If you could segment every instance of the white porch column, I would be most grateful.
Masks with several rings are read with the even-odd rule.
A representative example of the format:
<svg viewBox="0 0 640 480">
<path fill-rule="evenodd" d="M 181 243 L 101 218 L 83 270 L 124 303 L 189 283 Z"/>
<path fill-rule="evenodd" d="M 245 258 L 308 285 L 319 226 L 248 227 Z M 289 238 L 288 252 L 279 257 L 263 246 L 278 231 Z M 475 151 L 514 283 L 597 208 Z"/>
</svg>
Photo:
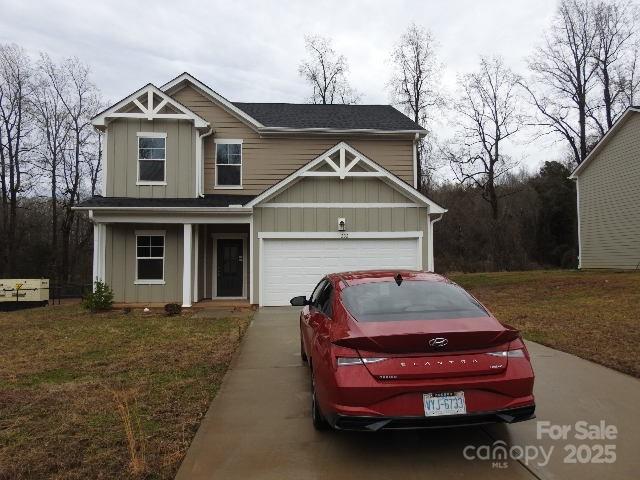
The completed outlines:
<svg viewBox="0 0 640 480">
<path fill-rule="evenodd" d="M 429 216 L 428 219 L 428 241 L 427 250 L 428 248 L 427 257 L 427 271 L 433 272 L 434 268 L 433 242 L 433 222 Z"/>
<path fill-rule="evenodd" d="M 106 224 L 100 223 L 94 223 L 93 230 L 93 272 L 92 285 L 95 290 L 95 282 L 98 281 L 104 282 L 106 274 L 105 270 L 106 260 Z"/>
<path fill-rule="evenodd" d="M 99 266 L 98 277 L 101 282 L 106 282 L 106 229 L 107 225 L 103 223 L 99 223 L 99 260 L 98 262 Z"/>
<path fill-rule="evenodd" d="M 196 225 L 193 234 L 193 251 L 194 255 L 193 268 L 193 303 L 197 302 L 199 298 L 199 288 L 198 284 L 199 266 L 199 225 Z"/>
<path fill-rule="evenodd" d="M 434 230 L 434 224 L 442 219 L 444 214 L 440 214 L 437 218 L 431 220 L 431 215 L 428 216 L 428 253 L 427 270 L 433 273 L 434 269 L 434 252 L 433 248 Z"/>
<path fill-rule="evenodd" d="M 95 223 L 93 225 L 93 262 L 92 283 L 92 287 L 95 292 L 95 283 L 99 276 L 99 224 Z"/>
<path fill-rule="evenodd" d="M 182 307 L 192 307 L 192 228 L 192 224 L 184 224 L 183 249 L 183 302 Z"/>
</svg>

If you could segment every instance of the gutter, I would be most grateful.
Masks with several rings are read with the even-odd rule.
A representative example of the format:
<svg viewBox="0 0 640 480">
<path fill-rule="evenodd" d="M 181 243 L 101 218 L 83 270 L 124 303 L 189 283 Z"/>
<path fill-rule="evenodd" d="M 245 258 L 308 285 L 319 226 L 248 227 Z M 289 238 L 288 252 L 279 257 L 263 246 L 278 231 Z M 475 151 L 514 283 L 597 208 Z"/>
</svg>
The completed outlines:
<svg viewBox="0 0 640 480">
<path fill-rule="evenodd" d="M 240 213 L 251 214 L 253 210 L 251 207 L 236 206 L 222 207 L 103 207 L 87 206 L 83 207 L 79 206 L 77 207 L 72 207 L 73 210 L 83 211 L 85 210 L 99 212 L 107 212 L 111 211 L 124 213 L 129 212 L 147 212 L 170 213 L 220 213 L 225 214 Z"/>
<path fill-rule="evenodd" d="M 390 130 L 368 129 L 347 129 L 325 128 L 304 128 L 282 127 L 265 127 L 257 129 L 260 134 L 296 133 L 313 133 L 336 134 L 364 134 L 387 135 L 404 135 L 408 134 L 415 135 L 427 135 L 427 130 Z"/>
</svg>

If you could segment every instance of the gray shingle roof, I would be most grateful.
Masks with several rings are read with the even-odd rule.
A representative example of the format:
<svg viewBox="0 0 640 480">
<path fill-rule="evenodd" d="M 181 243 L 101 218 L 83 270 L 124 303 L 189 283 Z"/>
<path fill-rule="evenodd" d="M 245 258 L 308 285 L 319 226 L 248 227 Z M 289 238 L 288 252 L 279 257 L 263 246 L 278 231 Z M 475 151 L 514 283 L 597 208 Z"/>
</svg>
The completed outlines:
<svg viewBox="0 0 640 480">
<path fill-rule="evenodd" d="M 79 207 L 88 208 L 98 208 L 103 207 L 120 208 L 133 207 L 137 208 L 144 207 L 180 207 L 184 208 L 201 207 L 227 207 L 230 205 L 243 205 L 247 203 L 255 197 L 255 195 L 210 194 L 200 198 L 138 198 L 116 197 L 106 197 L 96 196 L 86 200 L 79 205 Z"/>
<path fill-rule="evenodd" d="M 412 131 L 423 130 L 421 126 L 416 123 L 390 105 L 350 105 L 334 104 L 330 105 L 314 104 L 266 103 L 255 103 L 233 102 L 236 107 L 242 110 L 268 128 L 325 129 L 333 129 L 344 130 L 349 129 L 391 131 Z"/>
</svg>

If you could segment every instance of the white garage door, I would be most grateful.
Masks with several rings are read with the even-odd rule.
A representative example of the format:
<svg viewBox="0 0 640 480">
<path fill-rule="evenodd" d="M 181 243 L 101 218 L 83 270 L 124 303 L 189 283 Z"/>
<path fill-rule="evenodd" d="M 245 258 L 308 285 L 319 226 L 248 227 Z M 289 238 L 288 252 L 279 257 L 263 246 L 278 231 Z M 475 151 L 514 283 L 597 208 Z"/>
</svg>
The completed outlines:
<svg viewBox="0 0 640 480">
<path fill-rule="evenodd" d="M 261 304 L 267 306 L 288 305 L 291 298 L 298 295 L 309 296 L 315 286 L 326 273 L 368 269 L 384 269 L 388 268 L 407 269 L 419 269 L 419 244 L 417 238 L 367 239 L 337 239 L 264 239 L 261 257 Z"/>
</svg>

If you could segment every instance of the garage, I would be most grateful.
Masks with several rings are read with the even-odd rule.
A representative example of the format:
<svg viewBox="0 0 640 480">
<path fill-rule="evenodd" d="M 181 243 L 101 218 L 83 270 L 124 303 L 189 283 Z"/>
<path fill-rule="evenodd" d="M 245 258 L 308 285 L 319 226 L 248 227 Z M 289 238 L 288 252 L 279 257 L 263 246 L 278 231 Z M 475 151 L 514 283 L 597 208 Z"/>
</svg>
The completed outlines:
<svg viewBox="0 0 640 480">
<path fill-rule="evenodd" d="M 260 291 L 261 305 L 268 306 L 288 305 L 291 297 L 298 295 L 309 295 L 324 274 L 335 272 L 366 269 L 421 269 L 422 262 L 421 253 L 422 232 L 377 232 L 365 238 L 360 236 L 343 238 L 328 231 L 324 238 L 317 238 L 322 234 L 316 233 L 316 237 L 294 238 L 261 238 Z"/>
</svg>

